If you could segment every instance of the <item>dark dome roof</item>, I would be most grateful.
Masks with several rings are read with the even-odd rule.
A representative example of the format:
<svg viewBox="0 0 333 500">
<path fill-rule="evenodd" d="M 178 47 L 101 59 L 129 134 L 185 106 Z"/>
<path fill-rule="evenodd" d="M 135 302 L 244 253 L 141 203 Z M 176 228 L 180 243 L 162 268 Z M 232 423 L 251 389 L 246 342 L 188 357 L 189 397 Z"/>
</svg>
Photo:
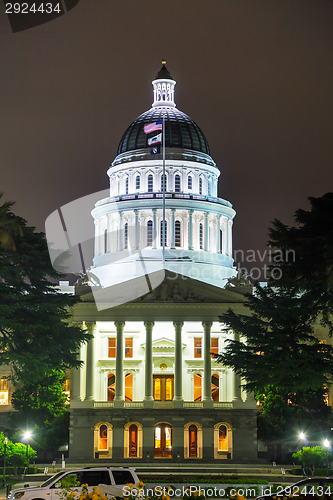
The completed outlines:
<svg viewBox="0 0 333 500">
<path fill-rule="evenodd" d="M 165 148 L 176 148 L 187 149 L 202 152 L 210 156 L 210 151 L 208 143 L 203 133 L 196 123 L 186 114 L 173 107 L 154 107 L 142 114 L 127 128 L 120 141 L 118 148 L 117 155 L 138 149 L 147 148 L 147 136 L 144 132 L 144 124 L 162 120 L 162 114 L 166 115 L 165 122 Z"/>
<path fill-rule="evenodd" d="M 162 66 L 160 70 L 157 74 L 155 78 L 156 79 L 168 79 L 173 80 L 173 79 L 170 73 L 167 69 L 165 65 L 165 63 L 163 60 L 162 65 Z"/>
</svg>

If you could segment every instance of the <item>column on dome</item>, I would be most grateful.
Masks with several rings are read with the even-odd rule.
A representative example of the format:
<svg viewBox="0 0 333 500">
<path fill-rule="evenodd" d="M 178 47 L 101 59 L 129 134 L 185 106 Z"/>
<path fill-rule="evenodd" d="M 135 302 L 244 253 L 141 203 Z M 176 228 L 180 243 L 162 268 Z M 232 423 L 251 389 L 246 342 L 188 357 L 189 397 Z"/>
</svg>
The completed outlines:
<svg viewBox="0 0 333 500">
<path fill-rule="evenodd" d="M 123 334 L 125 323 L 121 321 L 117 321 L 113 324 L 115 324 L 116 330 L 116 372 L 115 395 L 115 401 L 124 401 L 124 379 L 123 366 L 124 344 Z"/>
<path fill-rule="evenodd" d="M 171 210 L 171 245 L 171 249 L 175 249 L 175 210 L 173 207 Z"/>
<path fill-rule="evenodd" d="M 227 230 L 228 232 L 228 255 L 231 256 L 232 256 L 232 224 L 233 224 L 232 220 L 228 220 Z"/>
<path fill-rule="evenodd" d="M 204 330 L 204 384 L 203 399 L 206 403 L 210 404 L 212 402 L 211 385 L 211 332 L 212 322 L 207 322 L 202 322 Z"/>
<path fill-rule="evenodd" d="M 181 214 L 182 226 L 182 232 L 183 236 L 182 243 L 182 247 L 183 249 L 187 249 L 189 246 L 189 224 L 188 211 L 183 210 Z"/>
<path fill-rule="evenodd" d="M 99 255 L 99 220 L 97 219 L 94 220 L 95 228 L 95 239 L 94 243 L 95 249 L 94 247 L 95 257 Z"/>
<path fill-rule="evenodd" d="M 110 245 L 110 249 L 112 253 L 116 252 L 117 250 L 117 240 L 118 234 L 117 227 L 117 223 L 115 214 L 111 214 L 113 215 L 110 215 L 111 219 L 111 230 L 110 239 L 111 237 Z"/>
<path fill-rule="evenodd" d="M 225 255 L 227 255 L 227 219 L 224 217 L 223 216 L 222 223 L 222 253 Z"/>
<path fill-rule="evenodd" d="M 155 208 L 152 209 L 153 215 L 153 220 L 152 233 L 153 231 L 152 237 L 153 239 L 152 244 L 152 248 L 155 249 L 156 249 L 157 243 L 157 237 L 158 237 L 156 221 L 156 215 L 157 209 Z"/>
<path fill-rule="evenodd" d="M 189 250 L 193 250 L 193 212 L 194 212 L 193 210 L 189 210 L 189 223 L 188 227 L 189 235 L 188 240 Z"/>
<path fill-rule="evenodd" d="M 92 337 L 87 344 L 86 361 L 86 390 L 85 401 L 93 401 L 94 399 L 94 341 L 94 337 Z M 94 335 L 95 328 L 96 324 L 95 322 L 86 322 L 86 327 L 89 334 Z"/>
<path fill-rule="evenodd" d="M 175 322 L 173 323 L 175 330 L 175 382 L 174 401 L 183 401 L 182 388 L 182 332 L 183 322 Z"/>
<path fill-rule="evenodd" d="M 123 249 L 123 216 L 122 212 L 119 212 L 119 218 L 118 237 L 118 251 L 122 251 Z"/>
<path fill-rule="evenodd" d="M 107 228 L 106 226 L 107 231 L 106 240 L 106 244 L 105 253 L 110 253 L 111 251 L 111 214 L 107 214 Z"/>
<path fill-rule="evenodd" d="M 208 251 L 208 233 L 209 229 L 208 222 L 208 214 L 206 211 L 204 214 L 204 251 Z"/>
<path fill-rule="evenodd" d="M 134 210 L 135 218 L 135 230 L 134 245 L 134 249 L 137 250 L 139 249 L 139 217 L 138 210 L 136 209 Z"/>
<path fill-rule="evenodd" d="M 221 230 L 220 217 L 221 216 L 217 215 L 217 245 L 216 249 L 217 253 L 221 254 L 221 236 L 220 232 Z"/>
<path fill-rule="evenodd" d="M 148 403 L 153 401 L 153 372 L 152 349 L 152 333 L 154 322 L 143 322 L 146 330 L 146 338 L 145 361 L 145 392 L 144 401 Z"/>
</svg>

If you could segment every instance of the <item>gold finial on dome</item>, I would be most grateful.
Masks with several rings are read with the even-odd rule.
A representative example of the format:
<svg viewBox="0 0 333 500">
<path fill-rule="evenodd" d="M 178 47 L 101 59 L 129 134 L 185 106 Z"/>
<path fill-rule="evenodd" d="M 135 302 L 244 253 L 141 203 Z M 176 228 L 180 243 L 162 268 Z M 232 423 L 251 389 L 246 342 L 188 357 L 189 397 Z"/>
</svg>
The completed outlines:
<svg viewBox="0 0 333 500">
<path fill-rule="evenodd" d="M 162 65 L 166 65 L 167 61 L 164 59 L 162 59 Z"/>
</svg>

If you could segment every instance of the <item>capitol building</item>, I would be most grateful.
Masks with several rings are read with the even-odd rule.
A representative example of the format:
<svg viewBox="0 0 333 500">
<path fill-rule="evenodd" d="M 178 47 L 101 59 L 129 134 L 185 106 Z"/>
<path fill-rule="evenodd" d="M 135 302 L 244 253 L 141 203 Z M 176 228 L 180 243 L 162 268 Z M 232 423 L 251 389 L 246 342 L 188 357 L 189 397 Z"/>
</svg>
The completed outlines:
<svg viewBox="0 0 333 500">
<path fill-rule="evenodd" d="M 222 352 L 228 339 L 236 335 L 219 323 L 219 316 L 231 307 L 236 312 L 244 312 L 244 296 L 251 289 L 238 279 L 232 256 L 232 229 L 235 212 L 230 202 L 218 197 L 219 170 L 211 155 L 207 139 L 199 127 L 191 118 L 176 107 L 175 98 L 176 83 L 164 63 L 153 81 L 153 102 L 151 108 L 133 121 L 121 137 L 116 157 L 107 172 L 110 185 L 109 195 L 91 207 L 95 228 L 94 256 L 92 265 L 88 271 L 88 282 L 77 284 L 76 291 L 82 299 L 74 308 L 73 321 L 84 325 L 93 336 L 89 344 L 81 348 L 82 368 L 71 373 L 70 431 L 69 458 L 72 462 L 120 463 L 194 462 L 250 462 L 257 459 L 256 405 L 253 396 L 243 391 L 239 376 L 213 358 L 212 354 Z"/>
</svg>

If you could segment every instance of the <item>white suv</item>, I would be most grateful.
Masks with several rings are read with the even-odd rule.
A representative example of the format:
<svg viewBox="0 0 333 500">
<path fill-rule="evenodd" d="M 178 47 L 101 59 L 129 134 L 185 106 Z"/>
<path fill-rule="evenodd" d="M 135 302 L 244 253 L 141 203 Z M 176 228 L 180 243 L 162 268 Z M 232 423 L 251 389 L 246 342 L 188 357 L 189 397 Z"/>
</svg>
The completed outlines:
<svg viewBox="0 0 333 500">
<path fill-rule="evenodd" d="M 63 486 L 63 479 L 68 484 L 87 484 L 89 493 L 94 486 L 98 486 L 103 493 L 116 497 L 124 497 L 123 487 L 128 483 L 137 484 L 139 481 L 134 469 L 130 468 L 116 467 L 88 467 L 81 469 L 63 471 L 51 477 L 39 486 L 26 487 L 21 489 L 16 489 L 10 492 L 6 500 L 61 500 L 61 493 Z M 72 487 L 76 491 L 79 487 Z"/>
</svg>

